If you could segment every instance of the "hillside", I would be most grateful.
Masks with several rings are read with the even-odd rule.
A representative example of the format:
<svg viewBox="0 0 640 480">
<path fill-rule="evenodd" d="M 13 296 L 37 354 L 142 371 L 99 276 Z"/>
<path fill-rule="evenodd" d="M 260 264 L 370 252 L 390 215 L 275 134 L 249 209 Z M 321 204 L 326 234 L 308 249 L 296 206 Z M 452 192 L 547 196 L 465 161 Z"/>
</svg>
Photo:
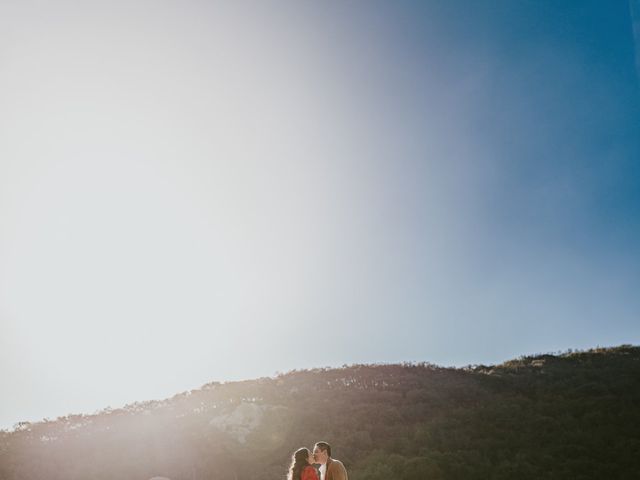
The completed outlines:
<svg viewBox="0 0 640 480">
<path fill-rule="evenodd" d="M 295 448 L 326 439 L 334 446 L 334 455 L 346 464 L 351 480 L 485 479 L 640 479 L 640 347 L 625 346 L 579 352 L 524 357 L 495 366 L 473 366 L 462 369 L 444 368 L 428 364 L 378 365 L 357 365 L 343 368 L 294 371 L 272 378 L 226 383 L 211 383 L 165 400 L 133 404 L 117 410 L 109 409 L 93 415 L 72 415 L 52 421 L 19 424 L 13 432 L 0 432 L 0 480 L 147 479 L 160 475 L 175 480 L 283 479 L 290 454 Z"/>
</svg>

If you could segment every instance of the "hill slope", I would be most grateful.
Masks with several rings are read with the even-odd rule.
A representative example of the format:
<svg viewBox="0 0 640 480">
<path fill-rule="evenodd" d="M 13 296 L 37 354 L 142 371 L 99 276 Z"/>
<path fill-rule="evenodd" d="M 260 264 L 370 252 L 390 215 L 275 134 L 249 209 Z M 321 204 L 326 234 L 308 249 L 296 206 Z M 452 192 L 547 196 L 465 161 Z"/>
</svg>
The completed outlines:
<svg viewBox="0 0 640 480">
<path fill-rule="evenodd" d="M 443 368 L 427 364 L 385 365 L 360 365 L 343 368 L 294 371 L 277 377 L 221 384 L 215 382 L 166 400 L 132 404 L 119 410 L 107 410 L 94 415 L 73 415 L 52 421 L 20 424 L 13 432 L 0 432 L 0 478 L 8 480 L 29 479 L 147 479 L 159 475 L 175 480 L 282 479 L 290 454 L 297 447 L 327 439 L 334 447 L 334 456 L 345 462 L 352 480 L 371 479 L 593 479 L 640 478 L 640 347 L 623 346 L 583 352 L 525 357 L 496 366 L 476 366 L 463 369 Z"/>
</svg>

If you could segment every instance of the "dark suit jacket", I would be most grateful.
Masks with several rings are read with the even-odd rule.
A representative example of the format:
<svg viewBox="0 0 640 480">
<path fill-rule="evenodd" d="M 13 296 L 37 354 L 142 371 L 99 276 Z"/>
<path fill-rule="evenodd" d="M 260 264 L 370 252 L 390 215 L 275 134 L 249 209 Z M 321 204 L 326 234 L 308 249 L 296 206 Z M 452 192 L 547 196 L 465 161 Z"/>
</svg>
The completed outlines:
<svg viewBox="0 0 640 480">
<path fill-rule="evenodd" d="M 324 480 L 348 480 L 347 472 L 344 466 L 340 461 L 335 459 L 329 458 L 326 464 L 326 471 Z"/>
</svg>

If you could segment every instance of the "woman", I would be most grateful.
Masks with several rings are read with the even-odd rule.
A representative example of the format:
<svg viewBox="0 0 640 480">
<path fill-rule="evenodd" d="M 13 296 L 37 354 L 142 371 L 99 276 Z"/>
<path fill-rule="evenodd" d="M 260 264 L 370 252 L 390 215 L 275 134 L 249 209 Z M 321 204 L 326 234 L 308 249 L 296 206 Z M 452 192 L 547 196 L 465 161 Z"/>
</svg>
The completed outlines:
<svg viewBox="0 0 640 480">
<path fill-rule="evenodd" d="M 288 475 L 286 480 L 319 480 L 316 470 L 312 465 L 313 461 L 314 461 L 313 456 L 307 448 L 300 448 L 294 453 Z"/>
</svg>

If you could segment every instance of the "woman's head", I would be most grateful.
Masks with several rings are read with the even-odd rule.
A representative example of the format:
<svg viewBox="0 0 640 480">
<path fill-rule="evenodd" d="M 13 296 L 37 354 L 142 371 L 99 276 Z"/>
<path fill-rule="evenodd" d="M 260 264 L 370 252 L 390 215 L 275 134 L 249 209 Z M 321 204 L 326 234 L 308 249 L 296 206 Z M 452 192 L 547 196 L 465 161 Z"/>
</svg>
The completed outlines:
<svg viewBox="0 0 640 480">
<path fill-rule="evenodd" d="M 303 447 L 295 451 L 292 457 L 291 465 L 289 469 L 288 480 L 299 480 L 301 477 L 301 473 L 304 468 L 309 465 L 313 462 L 313 457 L 309 449 Z"/>
</svg>

